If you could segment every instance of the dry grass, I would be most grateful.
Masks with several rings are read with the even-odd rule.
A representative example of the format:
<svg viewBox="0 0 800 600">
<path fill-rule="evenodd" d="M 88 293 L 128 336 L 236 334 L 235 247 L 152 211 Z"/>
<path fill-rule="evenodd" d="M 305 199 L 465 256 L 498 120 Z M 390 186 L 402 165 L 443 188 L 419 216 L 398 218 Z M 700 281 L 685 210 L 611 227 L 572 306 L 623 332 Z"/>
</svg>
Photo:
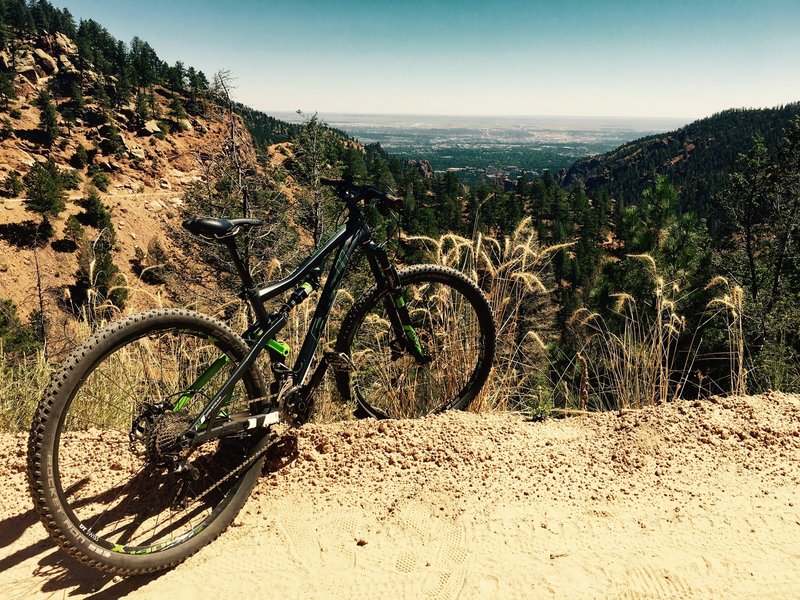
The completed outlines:
<svg viewBox="0 0 800 600">
<path fill-rule="evenodd" d="M 579 385 L 572 385 L 565 374 L 552 383 L 553 368 L 548 351 L 554 336 L 555 309 L 548 294 L 552 284 L 546 275 L 551 257 L 565 245 L 542 247 L 529 220 L 523 220 L 512 235 L 502 238 L 478 236 L 472 240 L 449 234 L 437 239 L 422 237 L 405 238 L 426 246 L 436 263 L 458 269 L 477 282 L 487 295 L 498 328 L 497 362 L 486 385 L 470 409 L 477 411 L 521 410 L 542 418 L 552 411 L 555 393 L 566 399 L 566 410 L 636 408 L 665 402 L 681 396 L 692 368 L 691 358 L 684 359 L 686 364 L 676 365 L 677 340 L 684 334 L 685 322 L 678 308 L 682 295 L 678 285 L 660 278 L 655 261 L 648 255 L 631 256 L 647 265 L 652 280 L 652 296 L 648 303 L 624 293 L 615 294 L 614 323 L 585 308 L 575 312 L 568 324 L 585 342 L 572 364 L 579 368 Z M 52 369 L 42 352 L 23 358 L 9 356 L 0 349 L 0 430 L 27 430 L 34 410 Z M 747 375 L 742 317 L 744 298 L 743 291 L 723 278 L 714 278 L 707 287 L 721 287 L 723 292 L 709 303 L 709 320 L 719 315 L 725 318 L 729 336 L 730 392 L 737 395 L 746 393 Z M 287 362 L 291 367 L 310 327 L 318 293 L 295 309 L 279 338 L 292 349 Z M 118 316 L 118 310 L 105 302 L 92 307 L 80 318 L 66 324 L 71 347 L 87 338 L 91 330 Z M 316 392 L 316 420 L 329 421 L 350 417 L 353 407 L 343 406 L 330 376 Z M 332 347 L 342 318 L 354 301 L 353 293 L 341 288 L 319 343 L 318 354 Z M 247 310 L 237 301 L 228 304 L 192 307 L 227 319 L 236 330 L 243 331 L 247 324 Z M 128 294 L 146 298 L 153 307 L 164 306 L 163 297 L 138 281 L 127 287 Z M 280 277 L 281 264 L 276 259 L 267 265 L 267 278 Z M 266 352 L 259 363 L 270 378 Z M 94 316 L 91 328 L 87 316 Z"/>
<path fill-rule="evenodd" d="M 0 431 L 25 431 L 30 428 L 36 406 L 43 390 L 49 380 L 51 368 L 46 359 L 43 351 L 38 351 L 34 355 L 26 356 L 7 355 L 0 346 Z"/>
<path fill-rule="evenodd" d="M 539 417 L 547 415 L 552 407 L 552 390 L 548 375 L 550 365 L 547 355 L 548 344 L 552 338 L 555 312 L 549 297 L 550 283 L 547 279 L 547 268 L 553 255 L 568 245 L 542 247 L 530 220 L 526 217 L 509 237 L 495 238 L 478 235 L 473 241 L 453 235 L 444 235 L 439 240 L 423 237 L 406 238 L 424 243 L 432 253 L 435 262 L 461 270 L 479 284 L 486 294 L 497 325 L 497 356 L 494 368 L 483 390 L 470 408 L 476 411 L 523 410 Z"/>
<path fill-rule="evenodd" d="M 746 353 L 743 322 L 745 297 L 744 291 L 739 285 L 732 285 L 725 277 L 717 276 L 710 281 L 706 289 L 722 287 L 723 293 L 710 301 L 708 308 L 717 310 L 714 315 L 721 313 L 726 322 L 726 330 L 728 334 L 728 338 L 730 369 L 730 394 L 740 396 L 747 393 L 747 385 L 748 371 L 745 365 Z"/>
<path fill-rule="evenodd" d="M 577 361 L 582 364 L 581 387 L 581 401 L 573 394 L 570 408 L 592 408 L 601 410 L 637 408 L 668 402 L 682 396 L 692 375 L 693 363 L 699 352 L 699 342 L 694 333 L 680 360 L 677 354 L 678 340 L 687 334 L 686 320 L 680 313 L 679 304 L 691 294 L 681 290 L 680 282 L 665 282 L 658 272 L 658 266 L 651 256 L 644 254 L 628 256 L 646 263 L 652 286 L 652 295 L 645 299 L 637 299 L 626 293 L 614 294 L 613 323 L 609 323 L 604 317 L 585 308 L 580 309 L 572 315 L 568 326 L 586 342 L 579 352 Z M 723 293 L 710 301 L 700 323 L 700 329 L 720 315 L 724 318 L 728 335 L 728 351 L 725 356 L 730 366 L 729 384 L 714 383 L 732 395 L 745 395 L 747 391 L 746 351 L 743 324 L 744 293 L 741 287 L 730 284 L 724 277 L 714 277 L 704 289 L 723 286 Z M 707 377 L 698 371 L 695 375 L 702 391 L 707 390 L 703 380 Z"/>
<path fill-rule="evenodd" d="M 563 246 L 541 247 L 529 220 L 524 220 L 511 236 L 500 239 L 478 236 L 474 241 L 448 234 L 439 239 L 413 238 L 430 247 L 436 263 L 457 268 L 479 283 L 486 293 L 496 319 L 498 334 L 498 352 L 494 370 L 482 392 L 472 405 L 473 410 L 525 409 L 541 416 L 548 414 L 552 404 L 552 393 L 548 378 L 547 343 L 551 335 L 554 311 L 549 302 L 545 273 L 550 257 Z M 5 370 L 4 386 L 0 388 L 0 429 L 26 429 L 51 369 L 42 354 L 17 363 L 0 354 L 0 368 Z M 71 347 L 83 341 L 91 332 L 119 316 L 120 312 L 108 302 L 94 304 L 69 324 Z M 316 304 L 316 294 L 294 310 L 286 327 L 278 337 L 292 349 L 287 363 L 292 364 L 309 328 Z M 343 407 L 333 384 L 332 378 L 328 377 L 316 394 L 316 420 L 329 421 L 349 417 L 353 407 Z M 341 318 L 353 303 L 353 295 L 349 290 L 340 289 L 331 316 L 322 334 L 318 352 L 332 348 Z M 247 310 L 238 301 L 213 307 L 193 306 L 196 310 L 205 310 L 219 317 L 234 314 L 228 321 L 237 330 L 245 330 L 247 322 Z M 163 307 L 163 297 L 138 281 L 126 286 L 128 294 L 145 298 L 152 307 Z M 275 260 L 269 266 L 267 276 L 279 277 L 282 266 Z M 268 373 L 269 367 L 265 353 L 260 366 Z M 131 364 L 132 373 L 138 370 Z"/>
<path fill-rule="evenodd" d="M 633 296 L 625 293 L 614 294 L 615 302 L 616 323 L 610 324 L 599 314 L 583 308 L 574 313 L 569 322 L 570 327 L 587 341 L 580 354 L 584 364 L 581 386 L 591 388 L 594 409 L 626 409 L 654 405 L 679 397 L 685 386 L 689 369 L 675 368 L 675 352 L 678 339 L 685 329 L 685 319 L 678 314 L 675 297 L 681 291 L 677 283 L 667 283 L 658 273 L 656 263 L 650 255 L 630 255 L 631 259 L 644 261 L 652 281 L 652 304 L 643 307 Z"/>
</svg>

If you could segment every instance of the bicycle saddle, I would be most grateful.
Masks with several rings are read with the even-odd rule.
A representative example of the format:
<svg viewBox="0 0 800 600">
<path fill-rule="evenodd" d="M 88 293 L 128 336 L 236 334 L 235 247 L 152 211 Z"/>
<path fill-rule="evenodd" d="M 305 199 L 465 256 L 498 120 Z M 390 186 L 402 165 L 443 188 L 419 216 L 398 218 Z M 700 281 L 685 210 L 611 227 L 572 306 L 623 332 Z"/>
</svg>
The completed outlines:
<svg viewBox="0 0 800 600">
<path fill-rule="evenodd" d="M 207 217 L 188 219 L 183 221 L 182 226 L 193 234 L 209 238 L 218 239 L 235 236 L 239 234 L 242 227 L 262 226 L 263 220 L 248 218 L 230 219 Z"/>
</svg>

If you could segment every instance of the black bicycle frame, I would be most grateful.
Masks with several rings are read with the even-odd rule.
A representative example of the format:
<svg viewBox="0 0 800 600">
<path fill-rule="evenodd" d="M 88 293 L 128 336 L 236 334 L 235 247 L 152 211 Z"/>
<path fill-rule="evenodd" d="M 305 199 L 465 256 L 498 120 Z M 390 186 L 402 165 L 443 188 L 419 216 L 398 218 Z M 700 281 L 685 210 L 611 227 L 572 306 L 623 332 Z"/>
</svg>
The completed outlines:
<svg viewBox="0 0 800 600">
<path fill-rule="evenodd" d="M 228 238 L 221 241 L 228 247 L 243 283 L 243 297 L 252 307 L 257 320 L 245 333 L 245 337 L 256 336 L 249 352 L 216 394 L 195 419 L 187 431 L 186 438 L 194 445 L 209 439 L 235 431 L 264 425 L 255 416 L 240 423 L 223 424 L 212 428 L 205 425 L 214 422 L 236 384 L 250 368 L 267 345 L 287 323 L 289 310 L 280 310 L 271 314 L 266 311 L 265 303 L 279 295 L 303 284 L 314 269 L 321 268 L 331 253 L 336 253 L 318 302 L 310 326 L 291 372 L 293 385 L 300 386 L 304 384 L 319 342 L 320 334 L 328 318 L 344 274 L 354 253 L 359 246 L 363 248 L 379 288 L 399 292 L 399 279 L 383 247 L 372 242 L 370 230 L 359 208 L 351 204 L 349 220 L 320 246 L 289 275 L 260 289 L 255 285 L 249 270 L 240 257 L 234 238 Z M 387 307 L 391 305 L 390 318 L 399 336 L 403 331 L 403 319 L 394 308 L 395 300 L 390 297 L 387 301 Z"/>
</svg>

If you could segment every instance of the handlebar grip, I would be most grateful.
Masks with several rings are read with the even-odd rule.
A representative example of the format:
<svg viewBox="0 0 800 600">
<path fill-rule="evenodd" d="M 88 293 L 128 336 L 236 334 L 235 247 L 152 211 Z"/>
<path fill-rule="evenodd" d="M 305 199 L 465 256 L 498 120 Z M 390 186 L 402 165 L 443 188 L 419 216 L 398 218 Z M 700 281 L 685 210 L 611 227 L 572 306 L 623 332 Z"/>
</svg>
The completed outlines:
<svg viewBox="0 0 800 600">
<path fill-rule="evenodd" d="M 354 194 L 363 199 L 376 201 L 393 210 L 399 211 L 403 209 L 405 204 L 404 199 L 392 195 L 378 190 L 368 185 L 355 185 L 351 182 L 340 179 L 334 179 L 326 177 L 319 177 L 320 184 L 336 188 L 340 193 L 347 192 Z"/>
<path fill-rule="evenodd" d="M 390 208 L 397 211 L 400 211 L 404 208 L 405 202 L 403 198 L 397 197 L 386 193 L 385 198 L 386 202 L 389 207 Z"/>
</svg>

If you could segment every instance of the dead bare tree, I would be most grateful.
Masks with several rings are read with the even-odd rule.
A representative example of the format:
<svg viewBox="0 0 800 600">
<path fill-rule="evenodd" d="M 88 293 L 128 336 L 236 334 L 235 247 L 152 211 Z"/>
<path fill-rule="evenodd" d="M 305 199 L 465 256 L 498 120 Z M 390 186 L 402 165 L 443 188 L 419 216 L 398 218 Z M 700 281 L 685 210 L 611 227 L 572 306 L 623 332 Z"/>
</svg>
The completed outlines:
<svg viewBox="0 0 800 600">
<path fill-rule="evenodd" d="M 210 120 L 225 124 L 225 136 L 218 147 L 197 155 L 204 174 L 203 181 L 186 195 L 188 208 L 196 214 L 232 218 L 259 218 L 265 221 L 265 226 L 248 231 L 239 244 L 244 262 L 258 280 L 259 276 L 270 278 L 276 274 L 275 256 L 286 257 L 296 245 L 297 237 L 294 228 L 290 226 L 291 217 L 287 200 L 275 183 L 270 166 L 258 164 L 249 133 L 236 110 L 236 103 L 232 98 L 233 80 L 228 71 L 221 71 L 214 76 L 210 91 L 212 100 L 207 109 Z M 234 272 L 226 251 L 215 244 L 203 249 L 202 254 L 219 272 Z M 235 284 L 239 280 L 233 277 L 230 284 Z"/>
</svg>

